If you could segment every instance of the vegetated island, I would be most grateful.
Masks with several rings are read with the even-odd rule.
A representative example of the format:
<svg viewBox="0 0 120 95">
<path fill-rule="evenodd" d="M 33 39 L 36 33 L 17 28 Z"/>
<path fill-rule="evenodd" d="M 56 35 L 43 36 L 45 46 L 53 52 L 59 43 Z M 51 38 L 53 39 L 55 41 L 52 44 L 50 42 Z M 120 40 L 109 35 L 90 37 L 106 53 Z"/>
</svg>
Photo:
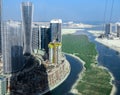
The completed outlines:
<svg viewBox="0 0 120 95">
<path fill-rule="evenodd" d="M 85 35 L 63 35 L 63 52 L 70 53 L 70 54 L 74 54 L 85 62 L 84 66 L 85 68 L 84 72 L 82 74 L 82 78 L 79 79 L 77 84 L 76 84 L 74 88 L 77 90 L 77 93 L 75 93 L 76 95 L 80 94 L 85 95 L 110 95 L 111 91 L 112 91 L 111 76 L 109 72 L 107 72 L 109 71 L 103 68 L 100 68 L 97 64 L 97 55 L 98 55 L 96 50 L 95 48 L 95 44 L 89 41 L 88 37 Z"/>
</svg>

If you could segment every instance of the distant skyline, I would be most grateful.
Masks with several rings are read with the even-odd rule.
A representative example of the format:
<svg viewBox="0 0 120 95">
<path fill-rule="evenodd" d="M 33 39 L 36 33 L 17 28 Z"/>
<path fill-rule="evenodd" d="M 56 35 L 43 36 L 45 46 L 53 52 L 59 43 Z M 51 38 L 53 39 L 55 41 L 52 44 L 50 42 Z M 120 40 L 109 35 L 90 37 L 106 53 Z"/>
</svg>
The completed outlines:
<svg viewBox="0 0 120 95">
<path fill-rule="evenodd" d="M 2 8 L 3 16 L 3 20 L 11 20 L 9 19 L 17 20 L 21 20 L 21 10 L 20 6 L 21 2 L 31 1 L 34 5 L 34 14 L 33 21 L 49 21 L 54 18 L 59 18 L 63 20 L 64 21 L 76 21 L 81 22 L 88 21 L 92 22 L 99 21 L 103 22 L 105 18 L 106 22 L 109 22 L 111 12 L 112 4 L 113 0 L 108 0 L 106 14 L 104 18 L 104 16 L 106 0 L 3 0 L 3 10 Z M 120 21 L 120 8 L 119 3 L 120 5 L 120 0 L 114 0 L 112 15 L 111 20 L 113 22 Z"/>
</svg>

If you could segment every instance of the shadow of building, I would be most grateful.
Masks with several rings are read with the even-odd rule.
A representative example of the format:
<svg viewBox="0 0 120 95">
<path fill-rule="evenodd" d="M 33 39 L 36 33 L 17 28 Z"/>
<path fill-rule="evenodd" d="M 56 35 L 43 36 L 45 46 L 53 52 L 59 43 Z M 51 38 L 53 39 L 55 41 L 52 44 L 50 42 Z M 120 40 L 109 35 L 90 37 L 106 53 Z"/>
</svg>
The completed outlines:
<svg viewBox="0 0 120 95">
<path fill-rule="evenodd" d="M 37 57 L 35 57 L 31 55 L 32 56 L 25 57 L 25 63 L 26 61 L 24 68 L 15 74 L 12 75 L 10 79 L 10 95 L 42 95 L 39 93 L 42 93 L 48 90 L 49 90 L 48 76 L 46 67 L 44 66 L 46 65 L 40 64 L 40 62 L 35 58 Z"/>
<path fill-rule="evenodd" d="M 11 49 L 11 72 L 14 73 L 22 69 L 24 64 L 24 60 L 23 51 L 23 47 L 21 46 L 12 46 Z"/>
</svg>

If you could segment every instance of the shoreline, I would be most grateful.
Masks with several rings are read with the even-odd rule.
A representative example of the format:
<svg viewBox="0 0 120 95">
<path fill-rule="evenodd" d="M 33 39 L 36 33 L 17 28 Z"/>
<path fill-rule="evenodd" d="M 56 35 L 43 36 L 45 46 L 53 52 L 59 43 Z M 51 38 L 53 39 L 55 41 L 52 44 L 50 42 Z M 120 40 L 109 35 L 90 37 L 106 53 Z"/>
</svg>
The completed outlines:
<svg viewBox="0 0 120 95">
<path fill-rule="evenodd" d="M 97 38 L 94 40 L 97 41 L 99 43 L 100 43 L 105 46 L 109 47 L 109 48 L 114 50 L 115 51 L 120 53 L 120 46 L 115 46 L 117 45 L 112 44 L 108 41 L 110 41 L 110 40 Z M 113 41 L 114 44 L 114 42 L 116 40 L 112 40 L 111 41 Z M 108 42 L 106 42 L 107 40 Z"/>
<path fill-rule="evenodd" d="M 63 27 L 62 31 L 62 35 L 74 34 L 78 31 L 81 30 L 85 30 L 81 28 L 76 29 L 70 28 L 66 29 L 68 28 L 64 29 Z"/>
<path fill-rule="evenodd" d="M 109 69 L 101 65 L 98 65 L 99 63 L 97 59 L 98 59 L 99 55 L 98 53 L 96 57 L 97 63 L 97 67 L 103 69 L 107 70 L 107 71 L 111 77 L 110 83 L 112 86 L 112 89 L 110 95 L 115 95 L 115 94 L 117 91 L 117 89 L 115 85 L 113 84 L 112 84 L 112 80 L 116 80 L 115 79 L 113 75 L 109 70 Z"/>
<path fill-rule="evenodd" d="M 109 47 L 109 48 L 114 50 L 115 51 L 120 53 L 120 47 L 118 46 L 113 45 L 107 42 L 105 42 L 105 39 L 95 38 L 95 41 L 102 44 L 103 45 Z M 108 68 L 101 66 L 97 66 L 102 69 L 106 69 L 110 75 L 111 76 L 111 80 L 110 83 L 112 86 L 112 89 L 110 95 L 115 95 L 115 94 L 117 91 L 117 89 L 115 85 L 113 84 L 112 84 L 112 80 L 116 80 L 115 79 L 113 75 L 108 69 Z M 101 34 L 102 33 L 104 32 L 102 31 L 97 31 L 97 34 L 96 31 L 87 31 L 96 37 L 97 36 Z M 98 54 L 97 58 L 99 56 Z M 98 60 L 97 62 L 99 63 Z M 108 39 L 108 41 L 109 41 L 109 40 Z M 113 39 L 113 41 L 114 41 L 114 40 Z"/>
<path fill-rule="evenodd" d="M 98 66 L 98 68 L 104 69 L 107 70 L 107 71 L 111 77 L 110 83 L 112 86 L 112 89 L 110 95 L 115 95 L 115 94 L 117 90 L 116 86 L 113 84 L 112 84 L 112 80 L 116 80 L 115 79 L 113 75 L 106 67 L 102 66 Z"/>
<path fill-rule="evenodd" d="M 79 73 L 78 78 L 72 87 L 70 91 L 72 94 L 80 94 L 76 88 L 75 88 L 79 81 L 80 80 L 82 79 L 82 75 L 83 75 L 86 69 L 84 66 L 85 62 L 81 59 L 73 54 L 69 54 L 67 53 L 65 54 L 75 58 L 76 59 L 81 62 L 81 63 L 83 67 L 82 71 Z"/>
<path fill-rule="evenodd" d="M 83 75 L 86 70 L 85 66 L 84 65 L 85 65 L 85 61 L 82 60 L 83 60 L 73 54 L 64 53 L 72 57 L 76 58 L 77 60 L 79 60 L 81 63 L 83 67 L 82 71 L 79 73 L 78 78 L 72 87 L 70 91 L 72 94 L 81 94 L 78 91 L 75 87 L 77 86 L 78 82 L 82 79 Z M 105 67 L 104 66 L 99 66 L 99 65 L 97 65 L 97 67 L 103 70 L 104 69 L 107 70 L 108 73 L 109 73 L 109 75 L 111 76 L 110 84 L 112 85 L 112 89 L 110 95 L 115 95 L 116 91 L 117 91 L 117 89 L 116 86 L 114 84 L 112 84 L 112 80 L 115 80 L 114 76 L 112 74 L 108 69 Z M 96 56 L 97 59 L 99 55 Z M 98 62 L 98 61 L 97 61 Z M 98 63 L 97 64 L 98 64 Z"/>
<path fill-rule="evenodd" d="M 112 88 L 110 95 L 115 95 L 115 94 L 117 91 L 117 89 L 115 85 L 113 84 L 112 83 L 112 79 L 114 80 L 115 79 L 111 72 L 108 73 L 110 74 L 112 78 L 111 78 L 111 82 L 110 82 L 113 87 Z"/>
</svg>

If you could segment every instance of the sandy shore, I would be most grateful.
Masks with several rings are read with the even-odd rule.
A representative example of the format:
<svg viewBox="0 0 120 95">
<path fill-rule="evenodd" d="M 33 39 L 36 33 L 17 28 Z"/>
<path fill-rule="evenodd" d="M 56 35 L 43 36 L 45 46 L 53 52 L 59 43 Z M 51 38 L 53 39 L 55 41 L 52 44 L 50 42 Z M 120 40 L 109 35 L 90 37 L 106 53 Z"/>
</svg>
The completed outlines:
<svg viewBox="0 0 120 95">
<path fill-rule="evenodd" d="M 107 46 L 112 49 L 120 53 L 120 45 L 119 42 L 120 44 L 120 39 L 116 39 L 112 40 L 106 39 L 96 38 L 95 40 L 100 43 L 106 46 Z"/>
<path fill-rule="evenodd" d="M 105 39 L 97 38 L 95 40 L 100 43 L 106 46 L 107 46 L 112 49 L 118 52 L 120 52 L 120 43 L 119 45 L 120 39 L 109 39 L 103 38 Z M 97 37 L 101 34 L 105 33 L 103 32 L 105 31 L 97 31 L 89 30 L 88 32 Z"/>
<path fill-rule="evenodd" d="M 75 33 L 79 30 L 85 30 L 83 29 L 62 29 L 62 35 L 70 34 L 74 34 Z"/>
<path fill-rule="evenodd" d="M 104 31 L 99 31 L 101 30 L 97 31 L 99 30 L 89 30 L 87 31 L 96 37 L 101 36 L 99 35 L 104 34 Z"/>
<path fill-rule="evenodd" d="M 115 94 L 117 91 L 117 89 L 115 85 L 113 83 L 112 85 L 112 80 L 116 80 L 115 79 L 110 71 L 109 73 L 111 76 L 111 82 L 110 82 L 113 87 L 112 86 L 112 90 L 110 94 L 111 95 L 115 95 Z"/>
</svg>

